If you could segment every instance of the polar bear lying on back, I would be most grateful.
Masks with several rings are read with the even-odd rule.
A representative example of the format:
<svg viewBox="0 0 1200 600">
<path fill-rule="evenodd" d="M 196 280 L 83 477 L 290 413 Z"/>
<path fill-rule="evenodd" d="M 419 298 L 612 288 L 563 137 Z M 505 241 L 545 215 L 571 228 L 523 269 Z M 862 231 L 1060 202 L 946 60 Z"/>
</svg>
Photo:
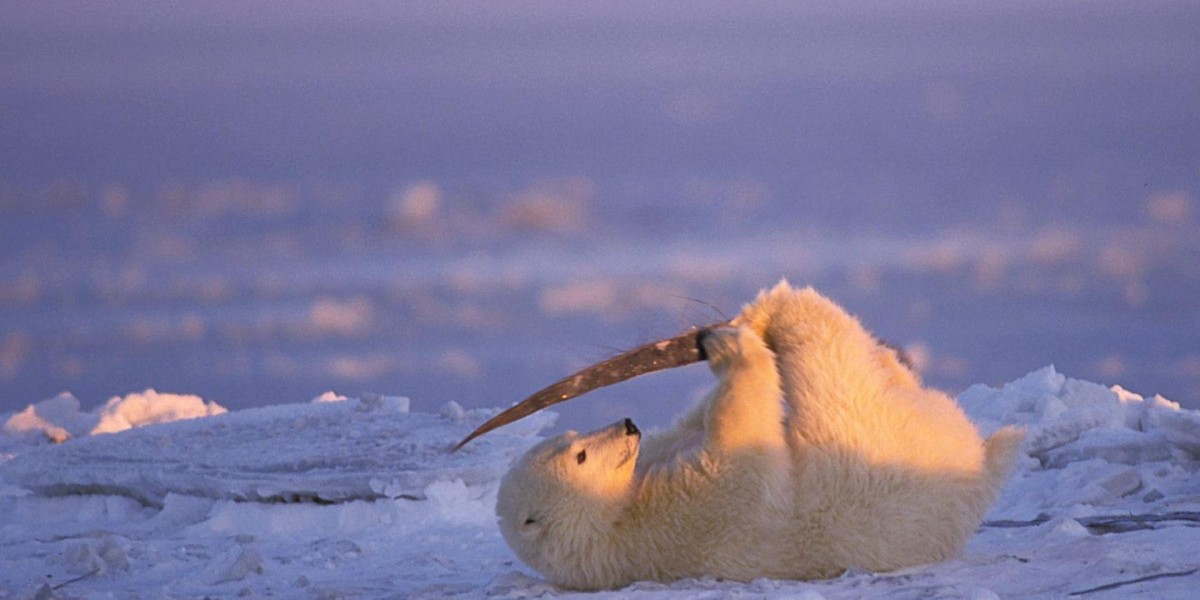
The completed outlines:
<svg viewBox="0 0 1200 600">
<path fill-rule="evenodd" d="M 984 441 L 956 404 L 943 393 L 923 388 L 915 375 L 847 313 L 811 289 L 795 291 L 784 282 L 762 294 L 727 327 L 713 330 L 702 341 L 718 385 L 670 430 L 640 442 L 640 433 L 629 419 L 586 435 L 570 432 L 536 445 L 514 465 L 500 486 L 497 509 L 501 532 L 518 557 L 557 585 L 581 589 L 615 588 L 640 580 L 666 581 L 705 575 L 745 581 L 760 577 L 805 579 L 834 577 L 851 567 L 883 571 L 954 557 L 977 526 L 1009 472 L 1024 433 L 1008 427 Z"/>
</svg>

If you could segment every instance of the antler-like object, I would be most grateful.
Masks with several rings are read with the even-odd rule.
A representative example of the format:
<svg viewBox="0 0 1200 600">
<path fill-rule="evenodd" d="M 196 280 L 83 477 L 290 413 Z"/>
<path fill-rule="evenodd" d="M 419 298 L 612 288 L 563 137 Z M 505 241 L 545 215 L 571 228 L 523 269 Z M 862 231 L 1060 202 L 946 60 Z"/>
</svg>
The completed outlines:
<svg viewBox="0 0 1200 600">
<path fill-rule="evenodd" d="M 475 438 L 504 425 L 518 420 L 546 407 L 572 399 L 593 390 L 625 381 L 644 374 L 687 365 L 707 359 L 701 340 L 710 329 L 728 324 L 721 322 L 704 327 L 691 329 L 681 335 L 643 345 L 591 366 L 564 378 L 530 396 L 490 419 L 457 444 L 454 452 Z"/>
</svg>

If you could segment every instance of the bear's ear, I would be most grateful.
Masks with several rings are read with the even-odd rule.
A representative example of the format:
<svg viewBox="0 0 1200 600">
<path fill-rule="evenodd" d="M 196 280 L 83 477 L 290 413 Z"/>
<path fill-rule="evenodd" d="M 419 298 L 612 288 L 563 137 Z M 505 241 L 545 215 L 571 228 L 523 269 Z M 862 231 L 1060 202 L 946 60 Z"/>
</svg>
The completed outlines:
<svg viewBox="0 0 1200 600">
<path fill-rule="evenodd" d="M 529 536 L 540 537 L 543 533 L 544 524 L 542 522 L 539 515 L 531 515 L 523 521 L 523 525 L 520 529 L 520 533 L 525 536 Z"/>
</svg>

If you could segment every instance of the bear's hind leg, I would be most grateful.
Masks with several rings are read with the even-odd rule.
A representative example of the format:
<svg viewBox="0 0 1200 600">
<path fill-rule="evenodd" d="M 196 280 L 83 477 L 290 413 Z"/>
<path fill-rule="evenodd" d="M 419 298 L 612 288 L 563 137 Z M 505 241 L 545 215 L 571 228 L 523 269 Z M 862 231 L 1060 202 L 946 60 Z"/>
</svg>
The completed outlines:
<svg viewBox="0 0 1200 600">
<path fill-rule="evenodd" d="M 863 424 L 871 422 L 879 408 L 878 399 L 886 397 L 888 389 L 897 386 L 912 388 L 918 387 L 916 378 L 902 376 L 906 371 L 891 351 L 885 348 L 852 317 L 838 306 L 810 288 L 794 290 L 784 282 L 763 293 L 738 316 L 733 323 L 753 328 L 775 354 L 784 398 L 788 409 L 788 429 L 798 434 L 807 442 L 847 442 L 846 436 L 862 431 Z"/>
<path fill-rule="evenodd" d="M 749 327 L 717 328 L 705 335 L 703 342 L 711 369 L 718 379 L 717 387 L 711 391 L 707 401 L 705 446 L 716 453 L 755 448 L 764 449 L 776 449 L 784 447 L 782 394 L 774 356 L 758 335 Z"/>
</svg>

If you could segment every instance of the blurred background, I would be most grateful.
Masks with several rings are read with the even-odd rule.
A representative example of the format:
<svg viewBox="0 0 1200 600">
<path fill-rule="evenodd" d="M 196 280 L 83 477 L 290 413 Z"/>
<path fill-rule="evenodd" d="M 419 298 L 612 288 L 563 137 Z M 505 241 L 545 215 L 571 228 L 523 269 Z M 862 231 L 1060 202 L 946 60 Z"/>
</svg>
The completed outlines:
<svg viewBox="0 0 1200 600">
<path fill-rule="evenodd" d="M 71 390 L 86 407 L 144 388 L 198 394 L 232 409 L 307 400 L 327 390 L 410 395 L 415 410 L 433 411 L 451 399 L 467 407 L 509 405 L 561 376 L 623 349 L 723 318 L 780 278 L 821 288 L 884 338 L 907 348 L 928 381 L 955 394 L 973 383 L 999 384 L 1051 363 L 1067 375 L 1200 404 L 1200 2 L 1055 2 L 501 3 L 145 2 L 5 2 L 0 14 L 0 414 Z M 588 429 L 627 415 L 646 425 L 663 425 L 708 384 L 707 370 L 699 365 L 635 380 L 562 406 L 562 425 Z"/>
</svg>

